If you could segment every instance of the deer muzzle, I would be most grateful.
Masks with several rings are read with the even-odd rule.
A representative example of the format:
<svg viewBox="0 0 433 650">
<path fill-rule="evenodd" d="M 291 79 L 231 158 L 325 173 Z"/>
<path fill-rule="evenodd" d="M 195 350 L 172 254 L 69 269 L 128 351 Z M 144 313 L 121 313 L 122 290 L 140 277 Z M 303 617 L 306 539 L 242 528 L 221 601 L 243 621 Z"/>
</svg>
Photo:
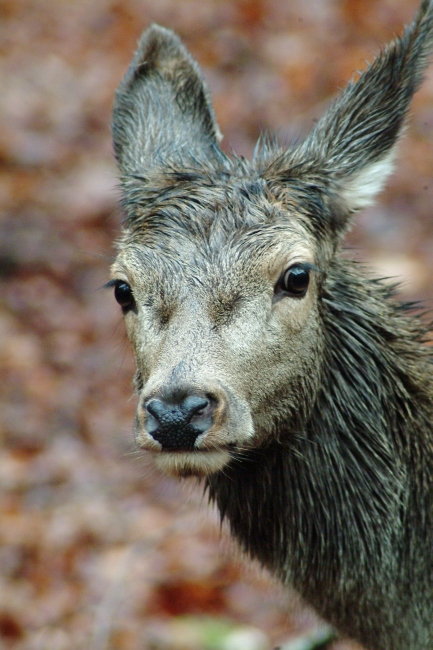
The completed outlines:
<svg viewBox="0 0 433 650">
<path fill-rule="evenodd" d="M 253 436 L 253 425 L 248 405 L 230 389 L 212 382 L 201 386 L 196 384 L 154 387 L 150 391 L 145 388 L 140 398 L 135 421 L 135 431 L 136 441 L 142 449 L 152 452 L 157 466 L 165 472 L 176 476 L 199 475 L 206 475 L 219 470 L 230 461 L 232 452 L 239 448 L 246 446 Z"/>
</svg>

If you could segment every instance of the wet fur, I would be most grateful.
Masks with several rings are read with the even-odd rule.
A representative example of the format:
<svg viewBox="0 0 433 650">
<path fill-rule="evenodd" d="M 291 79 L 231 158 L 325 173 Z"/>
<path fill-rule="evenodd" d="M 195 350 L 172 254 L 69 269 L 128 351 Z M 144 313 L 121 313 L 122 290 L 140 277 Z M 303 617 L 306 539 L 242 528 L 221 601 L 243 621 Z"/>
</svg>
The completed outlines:
<svg viewBox="0 0 433 650">
<path fill-rule="evenodd" d="M 210 98 L 196 64 L 173 33 L 156 26 L 145 32 L 130 68 L 118 90 L 114 108 L 113 137 L 121 175 L 126 221 L 113 274 L 126 273 L 137 280 L 137 293 L 153 319 L 146 332 L 126 316 L 128 331 L 137 359 L 136 389 L 141 396 L 155 375 L 173 367 L 182 381 L 200 374 L 221 352 L 215 332 L 235 330 L 244 312 L 253 314 L 254 299 L 270 290 L 262 273 L 283 238 L 293 241 L 294 250 L 306 242 L 315 255 L 314 300 L 307 315 L 283 329 L 280 340 L 264 350 L 259 335 L 244 361 L 233 356 L 233 374 L 251 410 L 254 426 L 253 440 L 245 434 L 222 471 L 205 470 L 208 493 L 244 550 L 289 584 L 339 631 L 362 642 L 370 650 L 431 650 L 433 646 L 433 379 L 431 359 L 424 340 L 428 334 L 420 320 L 394 300 L 393 292 L 354 263 L 338 258 L 339 246 L 355 211 L 372 202 L 391 171 L 395 144 L 402 131 L 411 99 L 422 80 L 432 42 L 433 4 L 424 0 L 413 24 L 391 43 L 356 82 L 351 82 L 304 142 L 284 152 L 272 143 L 262 142 L 252 163 L 222 153 Z M 184 361 L 173 341 L 186 341 Z M 191 313 L 191 295 L 195 295 L 197 315 Z M 284 361 L 287 357 L 292 365 L 285 375 Z M 298 346 L 290 358 L 287 346 Z M 222 367 L 222 383 L 228 381 Z"/>
</svg>

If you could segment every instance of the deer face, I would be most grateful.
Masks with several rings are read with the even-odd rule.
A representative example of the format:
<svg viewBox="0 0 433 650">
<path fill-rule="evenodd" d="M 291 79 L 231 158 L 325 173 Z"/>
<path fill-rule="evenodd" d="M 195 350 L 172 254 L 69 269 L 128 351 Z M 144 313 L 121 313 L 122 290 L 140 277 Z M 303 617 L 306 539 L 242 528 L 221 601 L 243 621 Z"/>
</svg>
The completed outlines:
<svg viewBox="0 0 433 650">
<path fill-rule="evenodd" d="M 241 179 L 228 185 L 203 188 L 180 185 L 169 214 L 158 212 L 158 204 L 152 206 L 153 218 L 145 219 L 146 227 L 136 230 L 123 242 L 112 272 L 116 296 L 123 309 L 128 335 L 133 347 L 137 364 L 136 387 L 139 395 L 135 423 L 135 437 L 139 446 L 153 453 L 158 466 L 169 473 L 201 475 L 217 471 L 247 448 L 265 444 L 272 435 L 284 435 L 303 420 L 314 400 L 320 375 L 321 341 L 317 297 L 322 278 L 313 237 L 297 218 L 291 220 L 287 212 L 269 201 L 264 184 L 257 184 L 262 194 L 251 203 L 241 196 L 247 182 Z M 188 214 L 188 199 L 194 191 L 199 220 Z M 230 214 L 223 200 L 237 213 Z"/>
</svg>

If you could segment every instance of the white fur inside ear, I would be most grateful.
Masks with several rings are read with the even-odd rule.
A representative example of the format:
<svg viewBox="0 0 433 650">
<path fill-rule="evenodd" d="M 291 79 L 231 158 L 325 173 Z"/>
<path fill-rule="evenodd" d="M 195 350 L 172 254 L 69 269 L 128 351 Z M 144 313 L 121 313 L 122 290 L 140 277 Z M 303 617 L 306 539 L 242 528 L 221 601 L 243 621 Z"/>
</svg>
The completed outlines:
<svg viewBox="0 0 433 650">
<path fill-rule="evenodd" d="M 392 172 L 394 167 L 393 163 L 395 151 L 391 150 L 384 158 L 367 166 L 353 175 L 346 178 L 340 193 L 347 206 L 350 211 L 356 211 L 364 208 L 374 203 L 375 197 L 382 189 L 388 177 Z"/>
</svg>

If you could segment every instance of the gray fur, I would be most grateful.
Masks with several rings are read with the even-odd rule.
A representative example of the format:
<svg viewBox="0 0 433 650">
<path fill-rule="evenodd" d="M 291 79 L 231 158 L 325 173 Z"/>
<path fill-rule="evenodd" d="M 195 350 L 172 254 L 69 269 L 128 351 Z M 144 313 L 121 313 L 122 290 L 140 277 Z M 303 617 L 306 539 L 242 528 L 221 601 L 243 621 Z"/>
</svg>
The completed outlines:
<svg viewBox="0 0 433 650">
<path fill-rule="evenodd" d="M 225 155 L 218 146 L 219 134 L 207 90 L 198 67 L 174 33 L 154 25 L 144 33 L 132 63 L 116 94 L 113 124 L 114 147 L 121 174 L 126 219 L 111 283 L 128 283 L 134 300 L 123 312 L 137 363 L 135 383 L 139 399 L 135 424 L 136 439 L 162 469 L 178 476 L 204 476 L 209 494 L 243 549 L 300 593 L 327 621 L 371 650 L 431 650 L 433 646 L 433 448 L 431 428 L 433 413 L 433 372 L 422 323 L 394 300 L 393 292 L 356 265 L 337 256 L 353 212 L 372 201 L 390 172 L 393 149 L 403 129 L 411 98 L 421 83 L 433 41 L 433 2 L 424 0 L 413 23 L 344 91 L 306 139 L 285 152 L 263 141 L 252 163 Z M 179 393 L 212 397 L 211 428 L 197 437 L 193 449 L 167 448 L 150 434 L 148 401 Z M 308 269 L 311 281 L 304 296 L 294 296 L 279 290 L 283 273 L 297 263 Z"/>
</svg>

